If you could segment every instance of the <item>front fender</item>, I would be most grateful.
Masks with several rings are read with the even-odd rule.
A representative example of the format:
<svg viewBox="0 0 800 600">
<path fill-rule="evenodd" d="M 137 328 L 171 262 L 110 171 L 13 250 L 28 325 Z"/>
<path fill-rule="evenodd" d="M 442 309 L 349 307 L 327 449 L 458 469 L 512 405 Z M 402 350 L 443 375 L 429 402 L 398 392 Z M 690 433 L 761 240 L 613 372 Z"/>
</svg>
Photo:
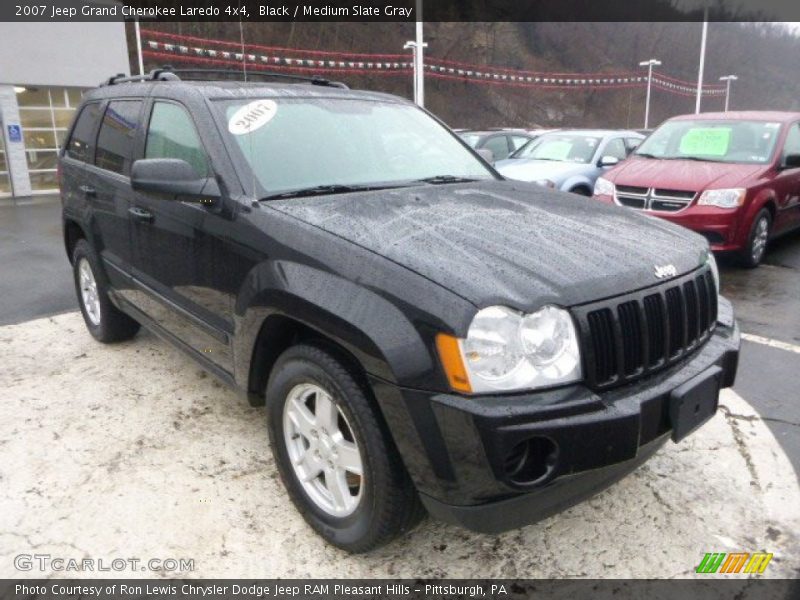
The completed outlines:
<svg viewBox="0 0 800 600">
<path fill-rule="evenodd" d="M 235 378 L 241 387 L 246 388 L 250 372 L 254 346 L 264 321 L 273 314 L 287 316 L 318 332 L 343 347 L 355 357 L 369 374 L 398 385 L 431 387 L 431 382 L 443 381 L 433 350 L 432 340 L 424 340 L 407 314 L 388 298 L 371 289 L 334 274 L 308 265 L 279 260 L 261 263 L 249 273 L 237 298 L 235 309 Z"/>
</svg>

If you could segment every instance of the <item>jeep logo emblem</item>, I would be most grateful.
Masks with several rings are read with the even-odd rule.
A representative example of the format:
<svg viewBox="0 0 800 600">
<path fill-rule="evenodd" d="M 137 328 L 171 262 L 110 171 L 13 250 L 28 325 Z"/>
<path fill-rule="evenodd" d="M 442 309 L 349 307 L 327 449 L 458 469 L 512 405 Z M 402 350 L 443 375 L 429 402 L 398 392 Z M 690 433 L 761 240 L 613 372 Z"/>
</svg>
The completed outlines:
<svg viewBox="0 0 800 600">
<path fill-rule="evenodd" d="M 661 266 L 657 265 L 654 266 L 654 273 L 657 279 L 661 279 L 669 277 L 673 277 L 677 276 L 677 270 L 675 266 L 671 264 Z"/>
</svg>

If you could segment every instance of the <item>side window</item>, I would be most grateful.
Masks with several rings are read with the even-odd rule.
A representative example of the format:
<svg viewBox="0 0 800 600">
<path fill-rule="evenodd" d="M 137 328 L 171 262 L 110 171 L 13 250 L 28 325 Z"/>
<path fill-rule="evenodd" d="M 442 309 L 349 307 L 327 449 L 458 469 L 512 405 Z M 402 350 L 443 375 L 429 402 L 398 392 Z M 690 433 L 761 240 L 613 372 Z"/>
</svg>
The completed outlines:
<svg viewBox="0 0 800 600">
<path fill-rule="evenodd" d="M 506 136 L 496 136 L 491 138 L 485 143 L 483 147 L 492 151 L 495 160 L 502 160 L 508 157 L 509 154 L 508 143 Z"/>
<path fill-rule="evenodd" d="M 145 153 L 145 158 L 168 158 L 183 159 L 193 166 L 196 172 L 203 177 L 209 174 L 207 157 L 195 127 L 187 111 L 181 106 L 167 102 L 156 102 L 153 108 L 148 130 Z"/>
<path fill-rule="evenodd" d="M 635 150 L 642 142 L 644 140 L 637 138 L 626 138 L 625 141 L 627 148 L 627 153 L 629 154 Z"/>
<path fill-rule="evenodd" d="M 100 104 L 95 102 L 85 105 L 82 109 L 78 117 L 70 138 L 66 147 L 66 155 L 74 159 L 88 163 L 91 159 L 92 136 L 100 116 Z"/>
<path fill-rule="evenodd" d="M 800 124 L 795 122 L 788 131 L 783 151 L 783 157 L 795 154 L 800 154 Z"/>
<path fill-rule="evenodd" d="M 510 141 L 511 139 L 512 152 L 516 151 L 528 142 L 530 138 L 525 137 L 521 136 L 511 136 Z"/>
<path fill-rule="evenodd" d="M 134 140 L 139 121 L 140 111 L 142 102 L 138 100 L 120 100 L 110 102 L 105 112 L 98 136 L 95 163 L 100 168 L 125 175 L 129 174 L 133 154 Z"/>
<path fill-rule="evenodd" d="M 628 153 L 622 138 L 616 138 L 609 141 L 606 145 L 602 153 L 602 156 L 611 156 L 622 160 L 626 158 Z"/>
</svg>

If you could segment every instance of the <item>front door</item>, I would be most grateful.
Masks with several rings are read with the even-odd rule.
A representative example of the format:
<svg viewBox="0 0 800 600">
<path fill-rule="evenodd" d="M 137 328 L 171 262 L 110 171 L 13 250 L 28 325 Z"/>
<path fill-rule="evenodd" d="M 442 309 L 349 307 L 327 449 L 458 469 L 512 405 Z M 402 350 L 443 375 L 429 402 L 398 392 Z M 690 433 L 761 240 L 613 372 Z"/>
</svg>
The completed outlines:
<svg viewBox="0 0 800 600">
<path fill-rule="evenodd" d="M 214 241 L 207 232 L 209 221 L 220 218 L 210 209 L 199 203 L 185 201 L 169 195 L 134 192 L 131 226 L 134 268 L 133 273 L 138 287 L 136 305 L 160 326 L 200 355 L 228 372 L 232 371 L 231 345 L 232 322 L 230 296 L 215 282 Z M 172 101 L 157 100 L 152 103 L 144 148 L 144 158 L 174 158 L 186 160 L 203 177 L 211 174 L 209 161 L 193 121 L 185 107 Z"/>
</svg>

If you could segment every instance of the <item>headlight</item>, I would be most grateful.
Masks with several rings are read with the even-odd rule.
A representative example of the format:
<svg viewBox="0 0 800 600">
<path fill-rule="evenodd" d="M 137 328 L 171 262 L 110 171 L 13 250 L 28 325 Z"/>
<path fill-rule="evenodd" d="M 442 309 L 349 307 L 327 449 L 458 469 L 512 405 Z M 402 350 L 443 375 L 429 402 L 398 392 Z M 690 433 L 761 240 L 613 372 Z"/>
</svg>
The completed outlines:
<svg viewBox="0 0 800 600">
<path fill-rule="evenodd" d="M 602 177 L 598 177 L 595 183 L 594 190 L 594 195 L 613 195 L 615 188 L 614 184 L 610 181 Z"/>
<path fill-rule="evenodd" d="M 720 291 L 720 278 L 717 263 L 713 254 L 711 251 L 709 251 L 707 260 L 707 264 L 709 264 L 712 274 L 715 283 L 717 296 Z"/>
<path fill-rule="evenodd" d="M 721 208 L 733 209 L 741 206 L 745 198 L 746 190 L 741 188 L 729 189 L 707 190 L 702 193 L 698 201 L 698 205 L 702 205 L 715 206 Z"/>
<path fill-rule="evenodd" d="M 527 390 L 578 381 L 582 377 L 580 355 L 576 331 L 570 314 L 565 310 L 552 306 L 546 306 L 532 314 L 523 314 L 507 307 L 493 306 L 479 311 L 473 319 L 465 339 L 459 339 L 443 334 L 437 335 L 437 347 L 450 383 L 455 390 L 470 393 L 485 393 Z"/>
<path fill-rule="evenodd" d="M 536 181 L 537 184 L 544 187 L 551 188 L 556 188 L 555 184 L 552 180 L 546 179 L 541 179 Z"/>
</svg>

